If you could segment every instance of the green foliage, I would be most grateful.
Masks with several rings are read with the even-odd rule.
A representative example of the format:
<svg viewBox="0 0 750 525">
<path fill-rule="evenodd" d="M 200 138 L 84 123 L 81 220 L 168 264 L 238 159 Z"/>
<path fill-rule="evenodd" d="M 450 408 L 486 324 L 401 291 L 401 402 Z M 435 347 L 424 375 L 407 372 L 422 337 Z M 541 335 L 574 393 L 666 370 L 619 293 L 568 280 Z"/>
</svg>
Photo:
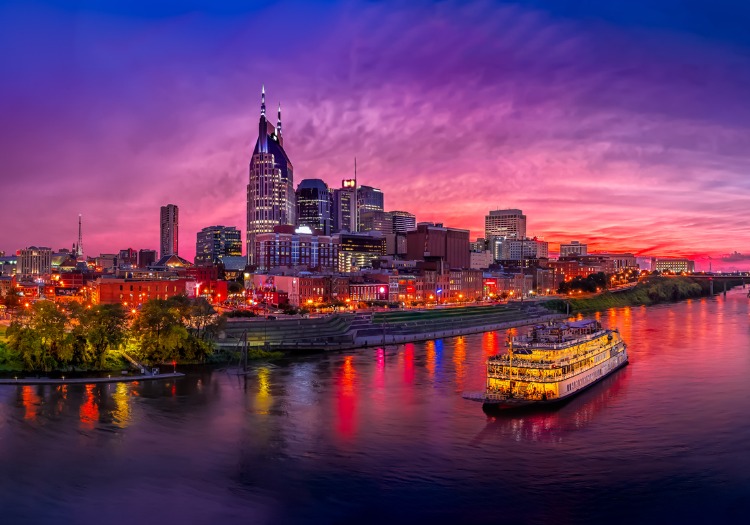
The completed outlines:
<svg viewBox="0 0 750 525">
<path fill-rule="evenodd" d="M 558 293 L 566 293 L 579 290 L 584 292 L 588 292 L 592 293 L 607 287 L 607 276 L 602 272 L 598 272 L 590 275 L 584 278 L 579 275 L 570 281 L 561 283 L 558 289 Z"/>
<path fill-rule="evenodd" d="M 670 302 L 709 295 L 709 283 L 703 280 L 699 281 L 686 277 L 673 277 L 651 276 L 645 281 L 626 291 L 615 293 L 606 292 L 593 297 L 578 299 L 574 298 L 563 300 L 557 299 L 544 302 L 544 306 L 550 309 L 565 313 L 569 304 L 571 313 L 597 311 L 615 307 L 645 305 L 651 305 L 666 302 Z"/>
<path fill-rule="evenodd" d="M 132 327 L 132 335 L 137 344 L 136 356 L 147 363 L 161 363 L 175 360 L 202 361 L 214 351 L 211 341 L 221 328 L 224 318 L 217 317 L 211 305 L 203 299 L 191 300 L 184 296 L 178 296 L 165 300 L 151 300 L 143 306 Z"/>
<path fill-rule="evenodd" d="M 146 303 L 131 322 L 128 312 L 119 305 L 101 305 L 85 308 L 73 303 L 67 313 L 50 301 L 37 301 L 33 306 L 21 309 L 6 331 L 7 342 L 0 347 L 0 369 L 23 369 L 31 371 L 43 371 L 75 369 L 113 369 L 122 366 L 122 356 L 118 352 L 129 339 L 135 343 L 132 353 L 147 364 L 168 362 L 174 360 L 202 361 L 213 352 L 213 341 L 226 320 L 218 317 L 209 303 L 202 299 L 193 300 L 180 296 L 166 300 L 153 300 Z"/>
</svg>

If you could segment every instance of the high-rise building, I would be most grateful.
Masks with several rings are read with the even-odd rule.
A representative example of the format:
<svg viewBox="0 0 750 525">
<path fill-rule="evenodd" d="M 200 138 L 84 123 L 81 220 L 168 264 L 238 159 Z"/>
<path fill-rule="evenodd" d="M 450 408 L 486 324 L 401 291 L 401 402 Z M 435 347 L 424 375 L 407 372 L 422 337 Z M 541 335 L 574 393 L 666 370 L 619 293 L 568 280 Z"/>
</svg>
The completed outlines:
<svg viewBox="0 0 750 525">
<path fill-rule="evenodd" d="M 296 191 L 297 221 L 298 226 L 308 226 L 311 230 L 320 232 L 324 235 L 330 235 L 333 228 L 332 212 L 333 202 L 333 197 L 332 193 L 324 181 L 317 179 L 304 179 L 299 184 Z"/>
<path fill-rule="evenodd" d="M 247 235 L 246 239 L 248 263 L 253 264 L 255 249 L 255 236 L 261 233 L 270 233 L 277 225 L 294 225 L 296 208 L 293 184 L 293 167 L 283 146 L 281 118 L 281 108 L 279 104 L 277 123 L 275 127 L 266 119 L 265 91 L 263 87 L 261 98 L 261 109 L 258 132 L 258 137 L 249 166 L 249 183 L 247 187 Z"/>
<path fill-rule="evenodd" d="M 393 219 L 393 231 L 396 233 L 405 233 L 416 228 L 416 219 L 415 215 L 404 211 L 392 211 L 389 212 Z"/>
<path fill-rule="evenodd" d="M 356 183 L 352 178 L 351 180 L 342 180 L 342 188 L 334 190 L 332 215 L 334 232 L 348 232 L 352 233 L 357 231 L 356 206 L 355 191 Z"/>
<path fill-rule="evenodd" d="M 496 237 L 523 239 L 526 237 L 526 216 L 518 209 L 502 209 L 490 211 L 485 217 L 485 238 L 489 239 Z"/>
<path fill-rule="evenodd" d="M 171 204 L 161 207 L 160 218 L 160 251 L 161 257 L 178 254 L 178 236 L 179 214 L 178 206 Z"/>
<path fill-rule="evenodd" d="M 17 275 L 24 276 L 35 276 L 49 274 L 51 270 L 52 249 L 45 247 L 40 247 L 32 246 L 25 249 L 20 250 L 17 261 Z"/>
<path fill-rule="evenodd" d="M 197 233 L 195 266 L 203 266 L 216 263 L 225 257 L 230 256 L 242 256 L 242 248 L 241 233 L 237 228 L 232 226 L 228 227 L 218 225 L 204 228 Z"/>
<path fill-rule="evenodd" d="M 357 203 L 358 205 L 357 212 L 359 217 L 361 218 L 362 214 L 371 211 L 384 211 L 384 196 L 382 190 L 369 186 L 363 185 L 356 188 Z M 360 230 L 362 225 L 361 219 L 358 219 Z"/>
</svg>

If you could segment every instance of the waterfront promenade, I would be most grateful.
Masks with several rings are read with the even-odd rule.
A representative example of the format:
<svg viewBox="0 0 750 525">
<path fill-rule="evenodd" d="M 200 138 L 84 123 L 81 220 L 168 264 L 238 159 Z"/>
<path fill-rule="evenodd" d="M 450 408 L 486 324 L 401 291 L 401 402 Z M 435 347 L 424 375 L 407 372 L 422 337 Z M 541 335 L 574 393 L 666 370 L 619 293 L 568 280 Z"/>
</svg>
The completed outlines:
<svg viewBox="0 0 750 525">
<path fill-rule="evenodd" d="M 346 313 L 307 319 L 239 319 L 230 321 L 217 345 L 228 350 L 241 347 L 246 337 L 249 346 L 284 351 L 326 351 L 423 341 L 438 338 L 472 334 L 495 330 L 500 330 L 567 317 L 561 314 L 552 313 L 544 307 L 531 303 L 509 305 L 478 306 L 474 305 L 458 308 L 405 311 L 401 310 L 354 314 Z"/>
</svg>

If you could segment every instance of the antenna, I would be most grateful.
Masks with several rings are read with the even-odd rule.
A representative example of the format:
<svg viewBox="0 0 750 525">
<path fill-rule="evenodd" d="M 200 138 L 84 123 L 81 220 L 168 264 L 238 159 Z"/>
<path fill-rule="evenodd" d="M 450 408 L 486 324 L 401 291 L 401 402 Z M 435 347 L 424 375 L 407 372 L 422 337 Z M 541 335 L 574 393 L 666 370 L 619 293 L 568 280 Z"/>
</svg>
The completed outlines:
<svg viewBox="0 0 750 525">
<path fill-rule="evenodd" d="M 359 233 L 359 210 L 358 193 L 357 172 L 357 168 L 356 155 L 354 158 L 354 200 L 355 216 L 355 220 L 354 231 Z"/>
<path fill-rule="evenodd" d="M 82 216 L 83 215 L 79 214 L 78 229 L 78 241 L 76 253 L 77 257 L 80 258 L 83 256 L 82 241 Z"/>
</svg>

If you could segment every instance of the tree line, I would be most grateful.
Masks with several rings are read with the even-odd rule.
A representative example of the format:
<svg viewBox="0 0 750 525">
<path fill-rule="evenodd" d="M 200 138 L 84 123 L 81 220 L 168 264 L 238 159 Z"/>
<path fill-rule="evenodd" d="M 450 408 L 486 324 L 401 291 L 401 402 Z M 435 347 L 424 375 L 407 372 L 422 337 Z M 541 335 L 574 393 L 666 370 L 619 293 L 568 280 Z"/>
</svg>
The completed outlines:
<svg viewBox="0 0 750 525">
<path fill-rule="evenodd" d="M 112 369 L 122 365 L 122 358 L 115 351 L 123 350 L 138 361 L 148 365 L 176 361 L 202 361 L 213 353 L 213 343 L 224 321 L 204 298 L 192 299 L 181 295 L 164 300 L 156 299 L 148 301 L 136 313 L 126 310 L 121 304 L 83 305 L 74 302 L 64 307 L 49 301 L 39 301 L 18 310 L 6 333 L 7 342 L 1 350 L 0 362 L 20 364 L 27 371 L 43 371 L 79 369 Z"/>
</svg>

